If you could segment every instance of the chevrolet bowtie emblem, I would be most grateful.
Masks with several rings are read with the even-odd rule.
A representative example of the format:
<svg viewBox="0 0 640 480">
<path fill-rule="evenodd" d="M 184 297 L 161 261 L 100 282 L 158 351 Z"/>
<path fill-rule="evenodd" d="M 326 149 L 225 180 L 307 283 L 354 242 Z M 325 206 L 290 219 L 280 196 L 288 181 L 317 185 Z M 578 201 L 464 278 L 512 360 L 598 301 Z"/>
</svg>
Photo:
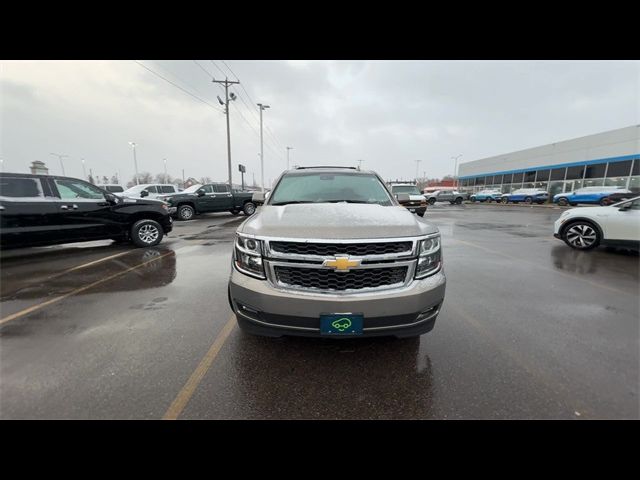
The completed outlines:
<svg viewBox="0 0 640 480">
<path fill-rule="evenodd" d="M 350 268 L 359 266 L 362 260 L 356 259 L 351 259 L 348 257 L 336 257 L 335 260 L 326 260 L 323 262 L 323 266 L 333 268 L 337 271 L 349 271 Z"/>
</svg>

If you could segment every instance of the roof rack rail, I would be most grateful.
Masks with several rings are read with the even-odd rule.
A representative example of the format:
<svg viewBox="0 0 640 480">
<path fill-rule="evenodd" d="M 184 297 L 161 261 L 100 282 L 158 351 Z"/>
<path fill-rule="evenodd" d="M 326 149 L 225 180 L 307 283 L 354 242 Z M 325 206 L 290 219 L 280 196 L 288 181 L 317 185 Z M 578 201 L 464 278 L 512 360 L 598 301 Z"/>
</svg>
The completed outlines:
<svg viewBox="0 0 640 480">
<path fill-rule="evenodd" d="M 316 169 L 329 168 L 333 168 L 352 169 L 357 170 L 357 167 L 352 167 L 354 166 L 349 167 L 345 166 L 334 166 L 328 165 L 326 166 L 299 166 L 295 168 L 298 169 Z"/>
</svg>

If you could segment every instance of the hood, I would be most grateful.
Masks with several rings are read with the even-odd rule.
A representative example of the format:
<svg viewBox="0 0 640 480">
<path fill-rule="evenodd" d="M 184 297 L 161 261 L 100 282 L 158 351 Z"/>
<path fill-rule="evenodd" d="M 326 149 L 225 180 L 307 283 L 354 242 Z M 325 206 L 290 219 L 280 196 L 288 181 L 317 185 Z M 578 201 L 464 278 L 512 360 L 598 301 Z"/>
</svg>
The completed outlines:
<svg viewBox="0 0 640 480">
<path fill-rule="evenodd" d="M 410 212 L 404 206 L 384 206 L 373 204 L 321 203 L 317 204 L 295 204 L 280 206 L 263 205 L 239 227 L 239 232 L 254 235 L 272 237 L 333 239 L 384 238 L 418 236 L 437 232 L 438 229 Z"/>
</svg>

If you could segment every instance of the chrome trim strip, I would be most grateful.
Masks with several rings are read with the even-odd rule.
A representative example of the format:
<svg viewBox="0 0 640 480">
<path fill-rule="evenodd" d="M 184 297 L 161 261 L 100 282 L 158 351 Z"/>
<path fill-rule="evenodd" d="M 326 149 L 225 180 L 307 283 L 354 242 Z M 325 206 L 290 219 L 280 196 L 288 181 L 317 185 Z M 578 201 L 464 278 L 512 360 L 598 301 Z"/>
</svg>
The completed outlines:
<svg viewBox="0 0 640 480">
<path fill-rule="evenodd" d="M 303 327 L 284 325 L 267 322 L 250 317 L 239 311 L 235 315 L 239 314 L 244 318 L 250 321 L 270 327 L 299 330 L 306 331 L 319 332 L 320 328 Z M 406 324 L 393 325 L 378 327 L 373 327 L 363 328 L 363 332 L 387 330 L 393 329 L 404 328 L 415 326 L 430 320 L 439 313 L 439 309 L 438 309 L 427 317 L 418 321 Z"/>
</svg>

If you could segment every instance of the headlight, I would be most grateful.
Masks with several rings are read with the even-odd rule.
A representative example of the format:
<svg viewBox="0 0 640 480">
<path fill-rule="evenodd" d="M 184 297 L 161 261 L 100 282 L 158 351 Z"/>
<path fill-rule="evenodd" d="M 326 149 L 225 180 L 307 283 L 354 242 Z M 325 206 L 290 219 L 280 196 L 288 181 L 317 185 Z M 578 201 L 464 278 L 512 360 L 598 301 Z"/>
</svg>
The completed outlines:
<svg viewBox="0 0 640 480">
<path fill-rule="evenodd" d="M 238 234 L 236 238 L 234 253 L 234 262 L 237 269 L 241 272 L 247 275 L 262 279 L 266 278 L 264 271 L 262 256 L 262 241 L 240 235 Z"/>
<path fill-rule="evenodd" d="M 418 256 L 418 261 L 416 269 L 415 278 L 418 279 L 424 278 L 436 272 L 441 267 L 441 238 L 439 234 L 420 241 Z"/>
</svg>

